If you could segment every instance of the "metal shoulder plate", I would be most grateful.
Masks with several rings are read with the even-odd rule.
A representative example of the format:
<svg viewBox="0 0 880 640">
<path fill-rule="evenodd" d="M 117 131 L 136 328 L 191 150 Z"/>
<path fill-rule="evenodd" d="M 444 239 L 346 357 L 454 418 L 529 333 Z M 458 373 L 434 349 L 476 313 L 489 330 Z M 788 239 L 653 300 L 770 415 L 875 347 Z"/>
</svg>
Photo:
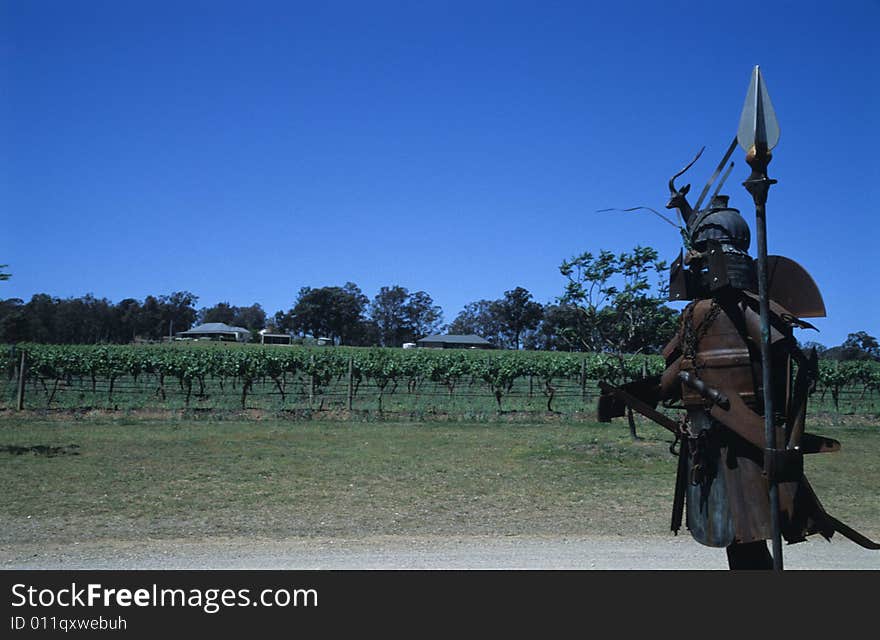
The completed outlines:
<svg viewBox="0 0 880 640">
<path fill-rule="evenodd" d="M 826 317 L 826 310 L 822 296 L 815 282 L 808 272 L 798 263 L 785 256 L 769 255 L 767 259 L 767 272 L 770 298 L 798 318 Z"/>
</svg>

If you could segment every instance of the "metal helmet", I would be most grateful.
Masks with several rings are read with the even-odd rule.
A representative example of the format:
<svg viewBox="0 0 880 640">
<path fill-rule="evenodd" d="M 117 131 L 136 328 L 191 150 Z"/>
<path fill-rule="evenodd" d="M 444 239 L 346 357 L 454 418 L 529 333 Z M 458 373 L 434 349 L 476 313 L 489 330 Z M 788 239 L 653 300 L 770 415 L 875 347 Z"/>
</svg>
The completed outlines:
<svg viewBox="0 0 880 640">
<path fill-rule="evenodd" d="M 747 223 L 738 210 L 728 207 L 728 196 L 720 195 L 715 195 L 707 208 L 700 212 L 691 219 L 688 230 L 692 247 L 699 251 L 705 250 L 709 241 L 714 241 L 720 245 L 725 253 L 747 254 L 750 244 L 750 230 Z"/>
<path fill-rule="evenodd" d="M 681 256 L 672 264 L 670 272 L 670 300 L 693 299 L 709 295 L 727 286 L 735 289 L 757 291 L 755 263 L 748 253 L 751 238 L 749 226 L 738 210 L 728 206 L 728 196 L 715 195 L 705 209 L 692 212 L 687 221 L 687 241 L 689 252 L 687 257 Z"/>
</svg>

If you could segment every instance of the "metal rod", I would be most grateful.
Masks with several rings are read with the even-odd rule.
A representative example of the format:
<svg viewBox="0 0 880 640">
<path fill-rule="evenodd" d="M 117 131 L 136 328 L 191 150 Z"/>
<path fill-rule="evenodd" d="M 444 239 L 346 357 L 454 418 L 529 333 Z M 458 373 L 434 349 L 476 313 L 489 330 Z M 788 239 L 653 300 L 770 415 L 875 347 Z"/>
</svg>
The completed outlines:
<svg viewBox="0 0 880 640">
<path fill-rule="evenodd" d="M 721 179 L 712 195 L 712 197 L 710 200 L 715 198 L 717 196 L 727 179 L 734 166 L 734 162 L 731 162 Z"/>
<path fill-rule="evenodd" d="M 737 137 L 734 136 L 733 140 L 715 171 L 703 189 L 694 207 L 694 211 L 699 211 L 703 201 L 708 193 L 712 185 L 719 175 L 732 154 L 737 145 Z"/>
<path fill-rule="evenodd" d="M 772 539 L 773 570 L 783 570 L 781 537 L 779 493 L 775 470 L 775 460 L 777 451 L 774 415 L 772 377 L 770 346 L 770 319 L 767 268 L 767 251 L 765 206 L 763 202 L 756 205 L 756 227 L 757 235 L 759 304 L 760 318 L 763 396 L 766 445 L 764 467 L 769 486 L 769 493 Z"/>
<path fill-rule="evenodd" d="M 773 569 L 779 571 L 783 569 L 778 484 L 776 471 L 779 445 L 777 441 L 774 415 L 770 341 L 771 337 L 767 262 L 766 219 L 765 206 L 770 186 L 777 181 L 767 178 L 767 167 L 772 157 L 770 152 L 778 142 L 779 128 L 775 113 L 763 83 L 760 67 L 756 65 L 753 70 L 737 134 L 737 141 L 746 152 L 746 160 L 753 172 L 743 184 L 752 196 L 756 207 L 757 267 L 760 318 L 764 424 L 765 428 L 764 471 L 768 484 L 772 538 L 772 551 Z"/>
<path fill-rule="evenodd" d="M 744 185 L 754 199 L 756 214 L 757 272 L 759 295 L 763 397 L 763 406 L 765 429 L 764 470 L 768 483 L 772 540 L 773 569 L 780 572 L 783 568 L 780 517 L 779 493 L 776 475 L 777 443 L 774 414 L 770 340 L 771 336 L 767 263 L 766 216 L 765 206 L 770 186 L 777 181 L 768 178 L 766 172 L 771 156 L 765 144 L 760 143 L 751 149 L 746 158 L 752 169 L 752 173 Z"/>
</svg>

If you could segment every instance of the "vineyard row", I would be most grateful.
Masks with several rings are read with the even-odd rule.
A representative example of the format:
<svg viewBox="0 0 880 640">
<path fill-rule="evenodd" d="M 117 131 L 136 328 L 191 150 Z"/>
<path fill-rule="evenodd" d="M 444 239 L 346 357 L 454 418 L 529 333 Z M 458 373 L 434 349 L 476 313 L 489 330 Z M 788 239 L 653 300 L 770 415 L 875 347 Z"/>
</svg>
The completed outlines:
<svg viewBox="0 0 880 640">
<path fill-rule="evenodd" d="M 247 407 L 249 394 L 278 394 L 283 405 L 288 396 L 307 398 L 309 408 L 319 396 L 349 396 L 343 407 L 351 409 L 353 400 L 363 388 L 382 405 L 382 398 L 401 389 L 427 397 L 486 394 L 501 410 L 503 398 L 518 394 L 526 398 L 523 385 L 528 384 L 528 398 L 542 393 L 550 410 L 554 398 L 581 396 L 584 401 L 595 392 L 595 380 L 621 381 L 662 372 L 664 364 L 661 357 L 640 355 L 619 357 L 609 354 L 519 351 L 442 350 L 338 347 L 320 348 L 215 344 L 161 345 L 59 345 L 21 344 L 3 351 L 7 382 L 14 381 L 24 356 L 26 380 L 48 398 L 47 407 L 60 394 L 75 390 L 79 395 L 103 393 L 111 400 L 114 394 L 141 393 L 150 388 L 163 401 L 169 393 L 177 393 L 188 407 L 191 400 L 233 392 L 242 408 Z M 856 394 L 862 401 L 880 390 L 880 363 L 863 361 L 842 362 L 820 361 L 818 387 L 823 400 L 828 394 L 837 408 L 841 397 Z"/>
</svg>

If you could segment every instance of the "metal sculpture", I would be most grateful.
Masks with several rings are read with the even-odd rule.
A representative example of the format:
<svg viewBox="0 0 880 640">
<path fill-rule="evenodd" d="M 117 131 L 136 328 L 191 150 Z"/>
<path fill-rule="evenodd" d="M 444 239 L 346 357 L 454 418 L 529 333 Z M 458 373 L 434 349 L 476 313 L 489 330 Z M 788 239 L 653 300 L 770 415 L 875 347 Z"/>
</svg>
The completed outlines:
<svg viewBox="0 0 880 640">
<path fill-rule="evenodd" d="M 863 547 L 880 550 L 880 546 L 826 513 L 803 472 L 803 455 L 839 451 L 840 442 L 804 431 L 808 396 L 817 382 L 818 366 L 815 350 L 803 353 L 793 335 L 793 328 L 814 328 L 802 318 L 824 317 L 825 309 L 821 294 L 806 270 L 789 258 L 767 255 L 765 209 L 769 187 L 777 181 L 767 178 L 767 166 L 780 132 L 759 67 L 754 68 L 737 135 L 693 207 L 687 201 L 690 184 L 678 189 L 674 182 L 696 162 L 702 152 L 669 180 L 670 199 L 665 207 L 679 211 L 685 248 L 670 268 L 670 300 L 689 301 L 683 312 L 678 333 L 663 350 L 666 364 L 664 374 L 615 387 L 600 381 L 599 419 L 607 421 L 631 408 L 670 430 L 677 438 L 671 448 L 678 458 L 671 527 L 677 534 L 684 518 L 691 535 L 704 545 L 726 549 L 730 569 L 783 569 L 781 540 L 796 544 L 817 533 L 829 540 L 837 532 Z M 739 142 L 753 171 L 744 184 L 756 206 L 757 260 L 748 255 L 751 237 L 747 222 L 719 191 L 732 167 L 731 163 L 704 209 L 703 201 Z M 656 409 L 659 405 L 686 410 L 681 421 L 675 421 Z M 772 555 L 766 545 L 772 540 Z"/>
</svg>

